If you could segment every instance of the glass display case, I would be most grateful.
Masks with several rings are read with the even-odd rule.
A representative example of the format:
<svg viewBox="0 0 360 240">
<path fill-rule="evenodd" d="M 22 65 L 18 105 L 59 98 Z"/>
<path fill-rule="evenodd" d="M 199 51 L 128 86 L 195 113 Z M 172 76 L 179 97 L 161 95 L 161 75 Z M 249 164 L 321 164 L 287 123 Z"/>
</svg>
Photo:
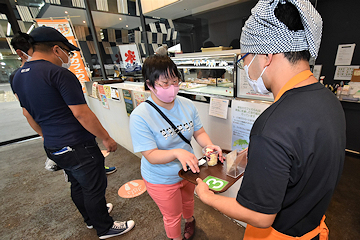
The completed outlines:
<svg viewBox="0 0 360 240">
<path fill-rule="evenodd" d="M 237 57 L 240 53 L 239 49 L 234 50 L 211 52 L 205 52 L 186 54 L 180 54 L 180 56 L 173 57 L 172 59 L 177 66 L 183 77 L 183 81 L 180 86 L 180 93 L 199 95 L 210 96 L 214 95 L 219 96 L 231 97 L 232 98 L 236 96 L 236 72 L 237 70 L 236 65 Z"/>
</svg>

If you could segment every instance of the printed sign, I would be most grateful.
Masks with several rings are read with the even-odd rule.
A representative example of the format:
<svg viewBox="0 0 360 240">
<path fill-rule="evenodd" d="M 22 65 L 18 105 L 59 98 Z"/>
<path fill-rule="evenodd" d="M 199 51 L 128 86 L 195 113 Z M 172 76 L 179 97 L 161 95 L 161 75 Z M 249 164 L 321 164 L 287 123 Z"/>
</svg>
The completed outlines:
<svg viewBox="0 0 360 240">
<path fill-rule="evenodd" d="M 128 182 L 121 186 L 119 190 L 118 191 L 118 195 L 123 198 L 132 198 L 136 197 L 140 195 L 146 191 L 146 187 L 144 181 L 142 180 L 133 180 L 129 182 Z"/>
<path fill-rule="evenodd" d="M 106 98 L 111 99 L 111 87 L 106 85 L 103 86 L 104 90 L 104 91 Z"/>
<path fill-rule="evenodd" d="M 112 99 L 120 101 L 121 100 L 119 90 L 117 88 L 111 87 L 111 97 Z"/>
<path fill-rule="evenodd" d="M 120 52 L 122 62 L 126 72 L 132 72 L 141 70 L 141 59 L 139 53 L 138 48 L 136 44 L 125 44 L 123 45 L 118 45 Z"/>
<path fill-rule="evenodd" d="M 221 191 L 228 183 L 229 182 L 219 178 L 217 178 L 213 176 L 209 175 L 202 181 L 205 182 L 209 187 L 209 189 L 216 191 Z"/>
<path fill-rule="evenodd" d="M 77 47 L 81 48 L 80 47 L 75 39 L 72 29 L 68 20 L 66 19 L 55 19 L 51 20 L 47 19 L 36 19 L 36 23 L 37 22 L 39 26 L 44 26 L 43 25 L 54 28 L 64 35 L 70 43 Z M 80 82 L 82 86 L 82 89 L 84 93 L 86 92 L 85 83 L 85 82 L 89 81 L 89 78 L 86 71 L 84 63 L 83 58 L 81 55 L 81 52 L 77 51 L 73 51 L 74 55 L 71 59 L 71 65 L 69 69 L 70 71 L 74 73 Z"/>
<path fill-rule="evenodd" d="M 134 95 L 136 107 L 141 103 L 145 101 L 145 93 L 143 92 L 138 92 L 134 91 L 133 93 Z"/>
<path fill-rule="evenodd" d="M 123 95 L 126 108 L 126 110 L 129 117 L 134 108 L 133 106 L 133 102 L 131 94 L 131 90 L 129 90 L 123 89 L 122 92 L 123 90 Z"/>
<path fill-rule="evenodd" d="M 229 100 L 225 99 L 211 98 L 210 101 L 209 115 L 225 119 L 227 119 L 227 115 Z"/>
<path fill-rule="evenodd" d="M 101 94 L 105 95 L 105 93 L 104 86 L 102 85 L 98 85 L 98 90 L 100 95 Z"/>
<path fill-rule="evenodd" d="M 100 97 L 101 95 L 101 101 L 104 108 L 109 109 L 109 105 L 105 94 L 101 94 Z"/>
<path fill-rule="evenodd" d="M 232 150 L 238 149 L 242 150 L 248 147 L 251 128 L 252 128 L 253 124 L 258 117 L 270 104 L 251 102 L 233 100 L 231 109 L 232 113 Z"/>
</svg>

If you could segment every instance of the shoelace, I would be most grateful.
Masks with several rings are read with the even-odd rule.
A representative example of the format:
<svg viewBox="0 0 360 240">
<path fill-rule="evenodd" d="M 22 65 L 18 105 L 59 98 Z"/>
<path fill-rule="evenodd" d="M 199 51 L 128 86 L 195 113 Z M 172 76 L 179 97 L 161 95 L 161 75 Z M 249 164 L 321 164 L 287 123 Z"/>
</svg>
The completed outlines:
<svg viewBox="0 0 360 240">
<path fill-rule="evenodd" d="M 116 221 L 115 223 L 114 221 L 113 228 L 116 229 L 123 229 L 127 228 L 126 223 L 127 222 L 120 222 Z"/>
</svg>

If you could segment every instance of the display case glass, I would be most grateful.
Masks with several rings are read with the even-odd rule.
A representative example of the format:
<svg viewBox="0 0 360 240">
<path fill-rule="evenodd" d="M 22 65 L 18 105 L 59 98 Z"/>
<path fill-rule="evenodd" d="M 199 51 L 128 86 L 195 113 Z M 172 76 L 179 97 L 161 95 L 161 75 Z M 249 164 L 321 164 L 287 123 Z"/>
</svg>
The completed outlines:
<svg viewBox="0 0 360 240">
<path fill-rule="evenodd" d="M 172 58 L 178 69 L 182 73 L 183 81 L 180 86 L 180 93 L 185 93 L 189 94 L 210 96 L 214 95 L 219 96 L 232 97 L 236 97 L 236 63 L 237 57 L 241 52 L 238 50 L 232 50 L 228 51 L 223 51 L 207 53 L 203 52 L 190 54 L 183 54 Z"/>
</svg>

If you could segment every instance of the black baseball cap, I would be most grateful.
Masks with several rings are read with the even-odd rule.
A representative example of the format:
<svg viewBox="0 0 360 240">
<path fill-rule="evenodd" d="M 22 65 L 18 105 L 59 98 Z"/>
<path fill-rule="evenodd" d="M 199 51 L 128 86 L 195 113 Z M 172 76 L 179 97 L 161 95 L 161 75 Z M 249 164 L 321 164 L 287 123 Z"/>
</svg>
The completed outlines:
<svg viewBox="0 0 360 240">
<path fill-rule="evenodd" d="M 64 35 L 62 35 L 59 31 L 52 27 L 42 26 L 37 28 L 36 28 L 29 34 L 32 38 L 34 43 L 39 42 L 61 42 L 66 45 L 69 49 L 71 51 L 80 51 L 80 49 L 69 42 Z"/>
</svg>

